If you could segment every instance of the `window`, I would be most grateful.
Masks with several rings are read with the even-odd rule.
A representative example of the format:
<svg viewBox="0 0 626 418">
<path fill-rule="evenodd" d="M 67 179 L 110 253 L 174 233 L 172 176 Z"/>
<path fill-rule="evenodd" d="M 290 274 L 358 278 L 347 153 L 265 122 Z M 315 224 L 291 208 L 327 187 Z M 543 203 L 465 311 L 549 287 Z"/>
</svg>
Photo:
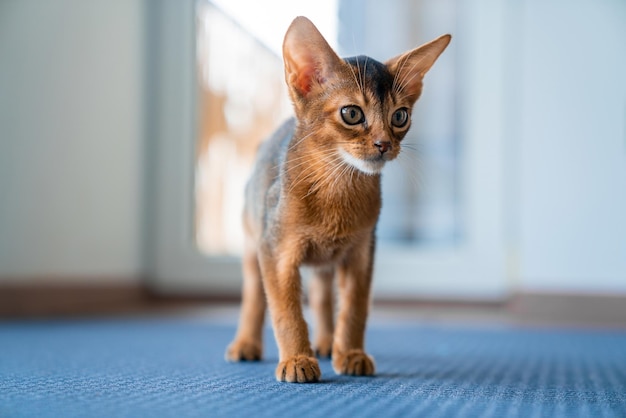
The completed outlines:
<svg viewBox="0 0 626 418">
<path fill-rule="evenodd" d="M 251 169 L 259 143 L 275 129 L 290 113 L 290 104 L 285 86 L 281 58 L 220 9 L 208 2 L 199 2 L 197 12 L 197 55 L 199 96 L 198 105 L 199 122 L 195 182 L 195 222 L 196 240 L 200 250 L 207 254 L 241 254 L 242 244 L 241 216 L 243 205 L 243 190 Z"/>
</svg>

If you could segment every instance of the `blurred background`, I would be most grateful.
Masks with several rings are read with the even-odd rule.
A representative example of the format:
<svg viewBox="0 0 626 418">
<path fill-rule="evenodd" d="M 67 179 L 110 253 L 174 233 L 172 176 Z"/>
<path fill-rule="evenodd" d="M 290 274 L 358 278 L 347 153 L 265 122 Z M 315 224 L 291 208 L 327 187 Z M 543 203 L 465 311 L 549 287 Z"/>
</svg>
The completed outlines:
<svg viewBox="0 0 626 418">
<path fill-rule="evenodd" d="M 292 111 L 284 87 L 281 53 L 282 36 L 294 16 L 307 15 L 342 56 L 366 54 L 382 62 L 447 32 L 454 36 L 450 46 L 428 74 L 404 155 L 383 173 L 384 207 L 379 224 L 374 299 L 389 301 L 438 301 L 491 304 L 525 314 L 562 312 L 566 317 L 582 310 L 607 321 L 626 319 L 626 3 L 620 0 L 522 0 L 508 3 L 493 0 L 389 1 L 324 0 L 295 2 L 229 0 L 209 1 L 89 0 L 0 0 L 0 314 L 28 313 L 58 297 L 60 306 L 89 306 L 95 293 L 104 301 L 130 304 L 148 294 L 159 297 L 235 300 L 241 283 L 239 257 L 242 236 L 239 225 L 243 188 L 258 144 Z"/>
</svg>

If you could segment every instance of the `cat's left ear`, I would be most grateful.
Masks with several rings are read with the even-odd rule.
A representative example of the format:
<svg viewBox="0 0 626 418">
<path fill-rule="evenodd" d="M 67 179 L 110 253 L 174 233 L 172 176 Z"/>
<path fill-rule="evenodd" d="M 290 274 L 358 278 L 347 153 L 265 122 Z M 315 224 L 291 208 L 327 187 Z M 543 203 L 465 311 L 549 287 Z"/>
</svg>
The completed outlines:
<svg viewBox="0 0 626 418">
<path fill-rule="evenodd" d="M 406 95 L 416 101 L 421 92 L 422 80 L 427 71 L 430 69 L 440 55 L 450 43 L 451 35 L 447 34 L 410 51 L 389 60 L 385 64 L 390 72 L 394 77 L 395 83 L 400 83 L 400 86 L 394 86 L 404 91 Z"/>
<path fill-rule="evenodd" d="M 300 16 L 293 21 L 286 33 L 283 44 L 283 52 L 285 68 L 285 75 L 290 91 L 301 97 L 305 97 L 331 79 L 339 69 L 342 61 L 332 49 L 311 21 L 305 17 Z"/>
</svg>

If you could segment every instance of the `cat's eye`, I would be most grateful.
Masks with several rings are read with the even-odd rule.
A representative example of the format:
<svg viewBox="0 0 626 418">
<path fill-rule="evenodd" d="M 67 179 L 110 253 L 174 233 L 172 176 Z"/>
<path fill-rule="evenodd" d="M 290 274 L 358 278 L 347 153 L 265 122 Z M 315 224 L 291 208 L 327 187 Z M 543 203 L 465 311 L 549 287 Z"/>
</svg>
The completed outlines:
<svg viewBox="0 0 626 418">
<path fill-rule="evenodd" d="M 349 105 L 351 106 L 346 106 L 341 109 L 340 113 L 343 120 L 346 124 L 351 125 L 356 125 L 364 122 L 365 120 L 363 112 L 361 108 L 354 105 Z"/>
<path fill-rule="evenodd" d="M 391 120 L 392 125 L 395 127 L 401 128 L 405 126 L 408 122 L 409 120 L 409 116 L 408 111 L 406 108 L 402 108 L 397 110 L 393 113 Z"/>
</svg>

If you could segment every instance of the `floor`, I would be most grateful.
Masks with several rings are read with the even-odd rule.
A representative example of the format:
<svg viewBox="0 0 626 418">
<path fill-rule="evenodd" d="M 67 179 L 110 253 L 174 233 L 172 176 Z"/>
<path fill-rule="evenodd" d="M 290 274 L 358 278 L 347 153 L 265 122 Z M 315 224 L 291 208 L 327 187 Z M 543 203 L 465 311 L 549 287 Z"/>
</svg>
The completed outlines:
<svg viewBox="0 0 626 418">
<path fill-rule="evenodd" d="M 605 325 L 590 327 L 580 324 L 525 323 L 507 308 L 487 305 L 374 304 L 368 329 L 366 348 L 376 358 L 377 376 L 364 378 L 336 375 L 328 360 L 321 360 L 322 378 L 319 384 L 301 385 L 276 382 L 274 375 L 278 354 L 270 327 L 266 328 L 264 361 L 231 364 L 223 360 L 224 349 L 234 335 L 238 311 L 237 304 L 204 302 L 116 314 L 0 320 L 0 417 L 189 417 L 341 417 L 531 417 L 569 418 L 576 417 L 626 417 L 626 330 Z"/>
</svg>

